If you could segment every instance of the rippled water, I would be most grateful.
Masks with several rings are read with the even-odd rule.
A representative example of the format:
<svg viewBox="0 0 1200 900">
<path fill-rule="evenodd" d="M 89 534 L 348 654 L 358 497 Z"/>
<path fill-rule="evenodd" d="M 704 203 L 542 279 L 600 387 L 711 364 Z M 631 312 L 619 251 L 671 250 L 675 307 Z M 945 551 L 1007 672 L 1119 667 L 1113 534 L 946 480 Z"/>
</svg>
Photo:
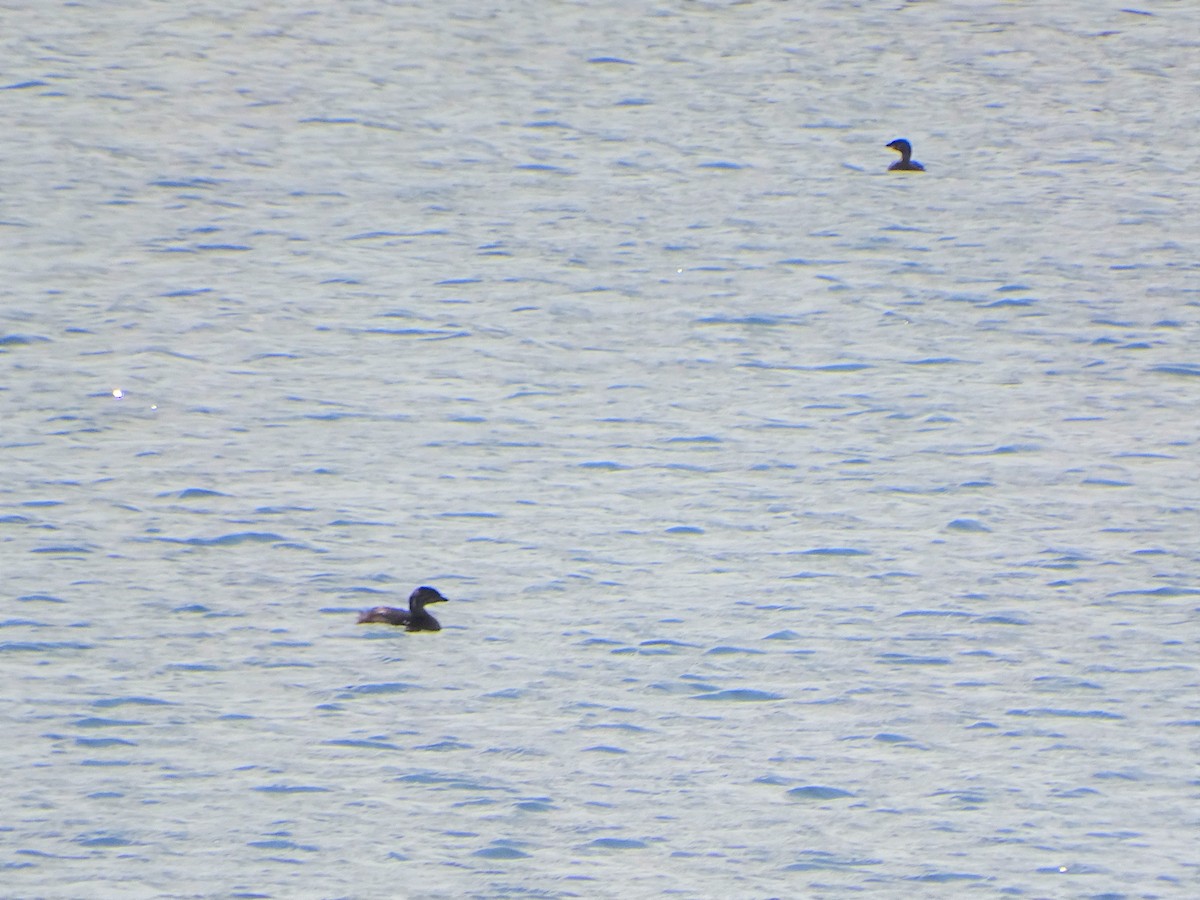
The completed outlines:
<svg viewBox="0 0 1200 900">
<path fill-rule="evenodd" d="M 0 561 L 5 785 L 0 845 L 6 897 L 1194 897 L 1198 888 L 1198 401 L 1197 12 L 1183 4 L 958 4 L 606 3 L 244 5 L 140 3 L 9 9 L 0 237 L 6 274 L 0 318 Z M 354 625 L 357 609 L 403 600 L 420 583 L 447 594 L 438 635 Z M 925 175 L 887 174 L 897 135 L 912 139 Z"/>
</svg>

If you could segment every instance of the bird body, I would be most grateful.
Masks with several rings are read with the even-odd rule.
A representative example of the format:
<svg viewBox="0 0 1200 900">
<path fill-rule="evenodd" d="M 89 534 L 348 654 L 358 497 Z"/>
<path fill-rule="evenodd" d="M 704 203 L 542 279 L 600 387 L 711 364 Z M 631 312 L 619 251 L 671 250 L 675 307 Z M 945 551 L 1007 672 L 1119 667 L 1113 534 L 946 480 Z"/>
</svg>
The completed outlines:
<svg viewBox="0 0 1200 900">
<path fill-rule="evenodd" d="M 428 586 L 420 586 L 410 594 L 408 610 L 385 606 L 375 607 L 360 614 L 357 624 L 387 624 L 395 626 L 405 626 L 406 631 L 440 631 L 440 623 L 424 609 L 427 603 L 448 602 L 446 598 L 435 589 Z"/>
<path fill-rule="evenodd" d="M 921 163 L 911 160 L 912 148 L 908 140 L 899 137 L 887 144 L 888 148 L 895 150 L 901 154 L 901 159 L 889 166 L 889 171 L 924 171 L 924 167 Z"/>
</svg>

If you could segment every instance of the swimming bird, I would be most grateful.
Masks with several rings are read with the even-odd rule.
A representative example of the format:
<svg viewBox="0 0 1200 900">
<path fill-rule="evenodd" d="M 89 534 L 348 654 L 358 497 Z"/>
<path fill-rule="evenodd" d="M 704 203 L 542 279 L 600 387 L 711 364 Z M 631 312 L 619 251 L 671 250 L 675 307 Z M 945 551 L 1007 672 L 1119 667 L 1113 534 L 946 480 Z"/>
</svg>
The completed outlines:
<svg viewBox="0 0 1200 900">
<path fill-rule="evenodd" d="M 409 632 L 424 631 L 440 631 L 440 623 L 424 609 L 428 603 L 447 602 L 446 598 L 435 589 L 428 586 L 420 586 L 412 592 L 409 598 L 409 606 L 408 610 L 385 606 L 375 607 L 360 614 L 358 624 L 382 623 L 397 626 L 404 625 Z"/>
<path fill-rule="evenodd" d="M 901 159 L 889 166 L 889 171 L 925 171 L 921 163 L 911 160 L 912 148 L 908 140 L 899 137 L 887 144 L 888 148 L 895 150 L 901 154 Z"/>
</svg>

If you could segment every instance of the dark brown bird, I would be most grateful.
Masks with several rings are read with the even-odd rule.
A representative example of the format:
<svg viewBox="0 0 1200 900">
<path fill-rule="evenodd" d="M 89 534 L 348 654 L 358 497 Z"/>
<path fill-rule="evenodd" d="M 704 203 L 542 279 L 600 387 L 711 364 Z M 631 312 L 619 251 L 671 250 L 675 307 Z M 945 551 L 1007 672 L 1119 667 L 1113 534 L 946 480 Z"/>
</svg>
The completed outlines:
<svg viewBox="0 0 1200 900">
<path fill-rule="evenodd" d="M 911 160 L 912 148 L 908 140 L 902 138 L 898 138 L 885 145 L 889 148 L 895 150 L 901 154 L 901 159 L 889 166 L 889 171 L 925 171 L 921 163 Z"/>
<path fill-rule="evenodd" d="M 358 624 L 382 623 L 397 626 L 405 626 L 406 631 L 440 631 L 440 623 L 424 609 L 427 604 L 448 601 L 435 589 L 428 586 L 420 586 L 410 594 L 408 610 L 385 606 L 378 606 L 361 613 L 358 619 Z"/>
</svg>

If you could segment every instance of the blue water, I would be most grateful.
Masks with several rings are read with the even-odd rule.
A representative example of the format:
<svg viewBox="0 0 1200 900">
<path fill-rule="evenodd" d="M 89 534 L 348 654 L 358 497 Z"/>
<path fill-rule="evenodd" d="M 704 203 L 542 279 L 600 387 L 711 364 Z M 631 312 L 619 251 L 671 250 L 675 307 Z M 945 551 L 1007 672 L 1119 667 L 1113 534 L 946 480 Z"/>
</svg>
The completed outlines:
<svg viewBox="0 0 1200 900">
<path fill-rule="evenodd" d="M 666 3 L 356 4 L 317 8 L 142 1 L 113 7 L 48 5 L 9 11 L 0 217 L 0 466 L 0 715 L 4 731 L 0 879 L 7 897 L 1196 897 L 1200 546 L 1197 541 L 1200 260 L 1195 104 L 1197 11 L 1178 7 Z M 447 594 L 436 635 L 354 624 L 358 609 L 402 602 L 421 583 Z M 895 136 L 909 137 L 926 174 L 886 173 Z"/>
</svg>

